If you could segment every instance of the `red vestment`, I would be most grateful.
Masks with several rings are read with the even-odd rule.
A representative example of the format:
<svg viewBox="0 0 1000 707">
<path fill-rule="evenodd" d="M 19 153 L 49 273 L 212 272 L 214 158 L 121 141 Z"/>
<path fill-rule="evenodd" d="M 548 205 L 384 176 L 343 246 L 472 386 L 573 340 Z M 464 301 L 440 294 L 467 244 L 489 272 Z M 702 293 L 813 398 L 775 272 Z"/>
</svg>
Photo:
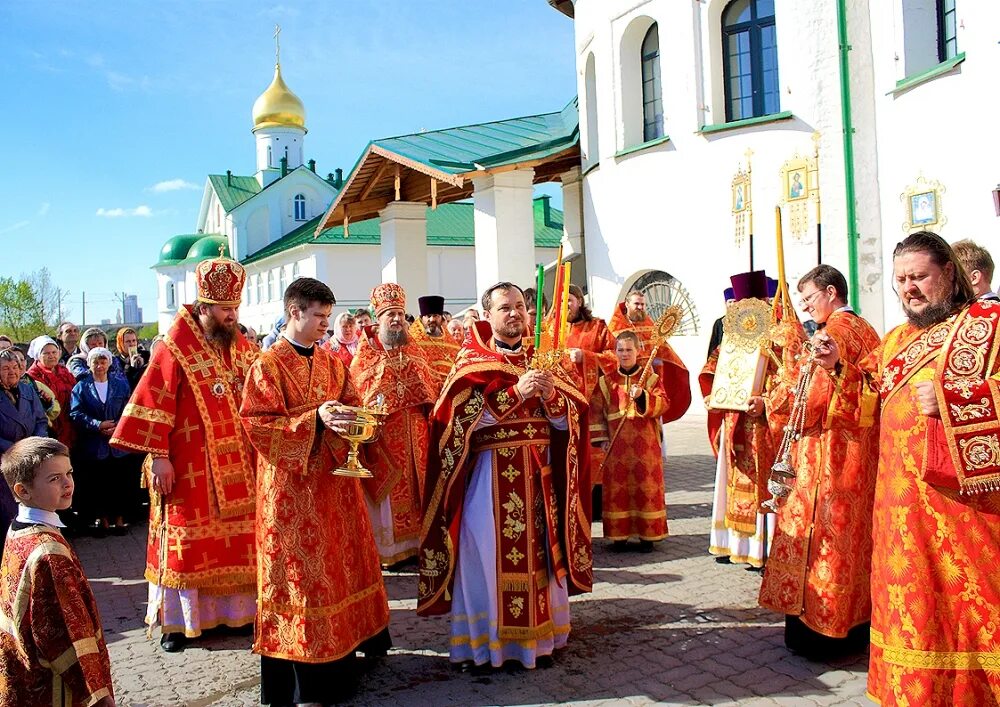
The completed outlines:
<svg viewBox="0 0 1000 707">
<path fill-rule="evenodd" d="M 562 369 L 555 370 L 556 396 L 544 405 L 536 396 L 524 401 L 514 389 L 531 356 L 530 348 L 512 354 L 496 349 L 488 322 L 481 322 L 469 333 L 431 418 L 431 454 L 429 458 L 424 522 L 421 534 L 417 614 L 434 615 L 449 612 L 459 549 L 459 534 L 466 491 L 474 463 L 484 454 L 490 459 L 495 512 L 498 634 L 500 640 L 532 643 L 551 633 L 552 624 L 546 597 L 549 567 L 559 582 L 568 582 L 570 593 L 589 592 L 592 584 L 592 557 L 589 516 L 590 486 L 585 470 L 586 440 L 580 428 L 580 417 L 586 406 L 577 383 Z M 566 416 L 568 431 L 552 429 L 549 420 Z M 475 429 L 487 411 L 496 424 Z"/>
<path fill-rule="evenodd" d="M 603 375 L 591 399 L 591 419 L 599 422 L 600 430 L 596 436 L 592 434 L 591 441 L 610 441 L 603 472 L 604 483 L 602 519 L 605 539 L 626 540 L 633 536 L 649 541 L 661 540 L 667 536 L 667 525 L 661 441 L 662 427 L 658 419 L 669 407 L 667 396 L 656 373 L 650 373 L 643 386 L 645 391 L 638 400 L 632 400 L 629 390 L 638 384 L 642 369 L 638 368 L 629 375 L 619 369 Z"/>
<path fill-rule="evenodd" d="M 582 379 L 583 393 L 589 400 L 593 394 L 602 370 L 614 370 L 617 365 L 617 359 L 615 355 L 616 341 L 604 321 L 598 318 L 594 318 L 588 321 L 579 321 L 570 323 L 565 348 L 569 349 L 577 348 L 582 351 L 583 361 L 577 366 Z M 590 452 L 590 471 L 592 486 L 601 485 L 605 453 L 600 447 L 593 447 Z M 592 411 L 588 411 L 587 427 L 592 430 L 598 421 Z"/>
<path fill-rule="evenodd" d="M 447 333 L 440 337 L 433 337 L 427 334 L 419 318 L 409 328 L 411 340 L 419 346 L 431 371 L 435 385 L 433 392 L 435 400 L 454 363 L 461 345 L 457 342 Z"/>
<path fill-rule="evenodd" d="M 371 528 L 358 479 L 334 475 L 332 471 L 345 462 L 350 443 L 321 425 L 317 411 L 325 401 L 336 400 L 345 405 L 361 404 L 342 363 L 328 351 L 317 346 L 311 357 L 301 355 L 282 337 L 250 368 L 240 413 L 249 438 L 257 452 L 257 492 L 258 604 L 253 651 L 260 655 L 306 663 L 327 663 L 351 653 L 361 642 L 381 632 L 389 623 L 388 605 Z"/>
<path fill-rule="evenodd" d="M 54 705 L 62 707 L 90 705 L 105 697 L 113 697 L 110 660 L 95 599 L 76 554 L 57 529 L 42 524 L 25 526 L 16 522 L 7 535 L 0 578 L 0 704 L 15 706 Z"/>
<path fill-rule="evenodd" d="M 885 705 L 996 705 L 1000 698 L 1000 492 L 990 489 L 1000 456 L 1000 423 L 997 418 L 1000 369 L 998 328 L 1000 305 L 978 301 L 942 323 L 920 330 L 907 323 L 893 329 L 860 368 L 844 363 L 844 386 L 863 375 L 880 398 L 880 452 L 873 515 L 871 652 L 868 679 L 868 695 Z M 920 414 L 913 383 L 933 379 L 941 418 Z"/>
<path fill-rule="evenodd" d="M 658 349 L 652 371 L 659 376 L 670 401 L 669 407 L 662 417 L 661 422 L 665 424 L 680 418 L 691 404 L 691 387 L 689 374 L 687 368 L 669 345 L 665 342 Z M 655 323 L 647 314 L 641 322 L 633 323 L 627 318 L 625 302 L 620 302 L 607 326 L 614 337 L 626 330 L 634 331 L 644 345 L 638 356 L 639 366 L 645 366 L 653 350 L 652 340 Z M 612 369 L 618 364 L 613 364 Z"/>
<path fill-rule="evenodd" d="M 427 419 L 435 400 L 438 387 L 421 347 L 412 339 L 402 347 L 386 350 L 377 336 L 364 332 L 351 368 L 351 377 L 365 405 L 374 405 L 379 394 L 390 412 L 380 427 L 377 439 L 362 448 L 364 463 L 372 470 L 373 478 L 363 480 L 362 485 L 373 506 L 378 508 L 388 497 L 392 516 L 392 529 L 374 528 L 383 565 L 395 564 L 415 555 L 421 527 L 421 501 L 426 473 L 428 442 Z"/>
<path fill-rule="evenodd" d="M 198 589 L 201 593 L 218 595 L 255 594 L 256 568 L 253 533 L 254 513 L 254 454 L 240 424 L 238 407 L 246 374 L 257 353 L 241 335 L 225 350 L 207 341 L 188 304 L 180 310 L 162 344 L 155 351 L 114 432 L 110 444 L 121 449 L 170 459 L 176 476 L 171 493 L 163 498 L 151 488 L 150 516 L 145 577 L 149 582 L 173 589 Z M 163 626 L 164 632 L 183 631 L 181 627 Z"/>
<path fill-rule="evenodd" d="M 871 518 L 878 458 L 878 426 L 870 412 L 864 416 L 854 401 L 860 399 L 860 380 L 845 388 L 843 381 L 816 366 L 808 392 L 802 438 L 794 444 L 791 457 L 795 476 L 792 490 L 781 506 L 759 597 L 760 605 L 801 619 L 808 628 L 830 637 L 845 637 L 850 629 L 869 621 L 871 615 L 870 582 L 872 543 Z M 837 342 L 842 360 L 858 364 L 879 344 L 879 337 L 869 323 L 853 313 L 837 311 L 829 317 L 824 330 Z M 798 369 L 774 388 L 772 398 L 790 407 L 799 373 Z"/>
</svg>

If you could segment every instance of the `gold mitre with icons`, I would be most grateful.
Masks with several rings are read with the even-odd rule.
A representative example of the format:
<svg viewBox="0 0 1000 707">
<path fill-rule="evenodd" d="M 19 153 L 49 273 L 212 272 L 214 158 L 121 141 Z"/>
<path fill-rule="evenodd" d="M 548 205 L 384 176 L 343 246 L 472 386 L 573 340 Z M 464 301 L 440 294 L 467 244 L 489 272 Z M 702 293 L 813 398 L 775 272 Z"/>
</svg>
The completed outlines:
<svg viewBox="0 0 1000 707">
<path fill-rule="evenodd" d="M 767 342 L 771 323 L 772 309 L 766 299 L 769 295 L 769 283 L 764 271 L 753 271 L 731 277 L 735 302 L 729 305 L 723 324 L 724 335 L 720 347 L 718 361 L 708 407 L 715 409 L 745 411 L 749 409 L 749 399 L 762 391 L 767 362 L 763 349 Z"/>
</svg>

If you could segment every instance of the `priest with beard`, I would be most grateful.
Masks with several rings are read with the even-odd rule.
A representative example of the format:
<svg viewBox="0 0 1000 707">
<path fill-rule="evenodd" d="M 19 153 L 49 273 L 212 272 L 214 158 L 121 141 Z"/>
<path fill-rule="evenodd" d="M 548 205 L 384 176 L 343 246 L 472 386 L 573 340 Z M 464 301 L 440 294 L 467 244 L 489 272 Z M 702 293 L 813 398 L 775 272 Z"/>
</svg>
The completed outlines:
<svg viewBox="0 0 1000 707">
<path fill-rule="evenodd" d="M 365 464 L 372 469 L 373 478 L 363 480 L 368 511 L 371 519 L 381 564 L 389 567 L 410 561 L 417 553 L 421 522 L 421 505 L 428 450 L 427 420 L 436 399 L 439 388 L 421 346 L 409 336 L 405 323 L 406 294 L 397 283 L 383 283 L 371 292 L 371 302 L 378 325 L 377 333 L 369 328 L 363 334 L 351 367 L 351 376 L 364 405 L 375 405 L 381 399 L 389 412 L 379 428 L 378 438 L 363 448 Z"/>
<path fill-rule="evenodd" d="M 1000 450 L 1000 302 L 976 299 L 972 284 L 950 246 L 938 234 L 917 231 L 900 242 L 893 253 L 893 279 L 907 321 L 890 331 L 869 357 L 857 365 L 842 356 L 836 340 L 830 339 L 827 353 L 815 357 L 845 391 L 860 389 L 859 398 L 840 403 L 860 415 L 876 406 L 880 421 L 879 459 L 873 514 L 871 649 L 867 693 L 880 704 L 981 705 L 1000 703 L 1000 651 Z"/>
<path fill-rule="evenodd" d="M 255 457 L 240 425 L 239 406 L 248 369 L 258 354 L 238 331 L 238 311 L 246 275 L 240 264 L 221 256 L 196 265 L 197 301 L 181 308 L 125 408 L 109 443 L 115 448 L 149 455 L 146 479 L 150 490 L 150 515 L 145 576 L 150 585 L 146 624 L 162 626 L 161 648 L 169 652 L 182 651 L 188 640 L 219 626 L 237 628 L 252 625 L 255 616 L 256 566 L 253 526 L 255 506 Z"/>
<path fill-rule="evenodd" d="M 567 644 L 570 629 L 569 594 L 591 591 L 592 573 L 589 510 L 589 480 L 581 460 L 585 459 L 586 431 L 580 425 L 587 405 L 570 373 L 561 367 L 543 371 L 528 366 L 533 351 L 522 343 L 527 311 L 521 290 L 511 282 L 500 282 L 483 293 L 482 304 L 488 321 L 478 322 L 468 336 L 436 406 L 432 420 L 424 521 L 421 536 L 418 594 L 418 615 L 451 614 L 450 661 L 471 669 L 488 670 L 513 660 L 528 669 L 551 664 L 553 652 Z"/>
<path fill-rule="evenodd" d="M 418 298 L 420 318 L 410 326 L 410 336 L 420 348 L 431 368 L 435 382 L 435 399 L 454 363 L 461 342 L 456 342 L 452 336 L 446 334 L 445 328 L 444 297 L 437 295 L 429 295 Z"/>
</svg>

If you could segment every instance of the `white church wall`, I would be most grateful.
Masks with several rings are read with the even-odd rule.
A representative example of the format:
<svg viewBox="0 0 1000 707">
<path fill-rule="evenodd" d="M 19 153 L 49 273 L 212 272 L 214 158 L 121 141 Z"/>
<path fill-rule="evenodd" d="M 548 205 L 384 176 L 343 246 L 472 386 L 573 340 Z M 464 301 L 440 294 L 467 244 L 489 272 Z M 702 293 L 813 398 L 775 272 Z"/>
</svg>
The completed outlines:
<svg viewBox="0 0 1000 707">
<path fill-rule="evenodd" d="M 910 2 L 870 3 L 871 20 L 875 49 L 875 96 L 878 125 L 878 177 L 881 190 L 883 243 L 882 253 L 887 279 L 891 278 L 891 251 L 905 235 L 906 205 L 900 195 L 921 176 L 940 183 L 945 189 L 940 201 L 945 224 L 927 227 L 951 242 L 968 237 L 991 250 L 995 260 L 1000 261 L 1000 247 L 995 246 L 1000 224 L 994 209 L 991 192 L 1000 181 L 1000 144 L 990 136 L 990 117 L 995 114 L 995 84 L 1000 62 L 1000 51 L 995 30 L 1000 24 L 1000 4 L 993 2 L 956 2 L 958 51 L 967 53 L 966 60 L 950 71 L 904 91 L 894 91 L 897 82 L 914 74 L 896 58 L 901 46 L 913 45 L 906 33 L 913 28 Z M 904 317 L 888 282 L 885 291 L 886 326 L 900 323 Z"/>
<path fill-rule="evenodd" d="M 693 373 L 702 367 L 712 322 L 724 312 L 723 292 L 732 274 L 750 269 L 749 242 L 736 246 L 731 205 L 731 179 L 752 149 L 754 225 L 754 267 L 777 277 L 774 208 L 783 197 L 780 166 L 797 154 L 812 156 L 814 131 L 820 133 L 823 234 L 823 260 L 848 273 L 835 8 L 830 4 L 775 0 L 781 111 L 792 111 L 792 119 L 717 132 L 701 133 L 701 125 L 725 122 L 721 30 L 722 0 L 688 4 L 657 0 L 642 3 L 601 0 L 581 0 L 575 5 L 579 96 L 586 96 L 586 62 L 593 52 L 595 63 L 600 162 L 584 176 L 584 212 L 589 286 L 596 315 L 609 318 L 627 280 L 640 270 L 659 269 L 677 278 L 692 296 L 699 318 L 698 336 L 678 337 L 676 348 Z M 634 28 L 648 28 L 647 17 L 658 23 L 666 142 L 621 155 L 621 147 L 635 147 L 624 124 L 632 107 L 621 104 L 626 98 L 642 101 L 620 84 L 637 66 L 624 69 L 616 63 L 629 54 L 627 44 Z M 814 227 L 800 240 L 790 235 L 786 221 L 785 258 L 790 286 L 817 262 Z"/>
</svg>

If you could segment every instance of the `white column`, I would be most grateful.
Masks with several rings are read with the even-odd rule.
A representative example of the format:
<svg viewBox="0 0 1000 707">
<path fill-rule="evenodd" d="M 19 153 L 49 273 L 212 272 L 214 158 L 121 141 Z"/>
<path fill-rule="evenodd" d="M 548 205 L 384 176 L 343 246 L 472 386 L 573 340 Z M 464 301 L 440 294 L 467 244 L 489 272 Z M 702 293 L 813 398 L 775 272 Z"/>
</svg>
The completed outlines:
<svg viewBox="0 0 1000 707">
<path fill-rule="evenodd" d="M 580 167 L 575 167 L 561 175 L 563 202 L 563 210 L 564 232 L 563 236 L 564 256 L 575 253 L 584 253 L 583 197 L 583 185 Z M 579 267 L 574 263 L 574 268 Z"/>
<path fill-rule="evenodd" d="M 380 220 L 382 282 L 394 282 L 402 286 L 407 296 L 407 310 L 414 314 L 418 312 L 418 297 L 428 294 L 428 265 L 426 219 L 427 204 L 421 202 L 394 201 L 379 212 Z"/>
<path fill-rule="evenodd" d="M 535 261 L 533 198 L 533 169 L 522 169 L 474 178 L 473 183 L 476 279 L 477 301 L 488 287 L 499 281 L 510 281 L 522 287 L 532 286 L 535 278 Z"/>
</svg>

